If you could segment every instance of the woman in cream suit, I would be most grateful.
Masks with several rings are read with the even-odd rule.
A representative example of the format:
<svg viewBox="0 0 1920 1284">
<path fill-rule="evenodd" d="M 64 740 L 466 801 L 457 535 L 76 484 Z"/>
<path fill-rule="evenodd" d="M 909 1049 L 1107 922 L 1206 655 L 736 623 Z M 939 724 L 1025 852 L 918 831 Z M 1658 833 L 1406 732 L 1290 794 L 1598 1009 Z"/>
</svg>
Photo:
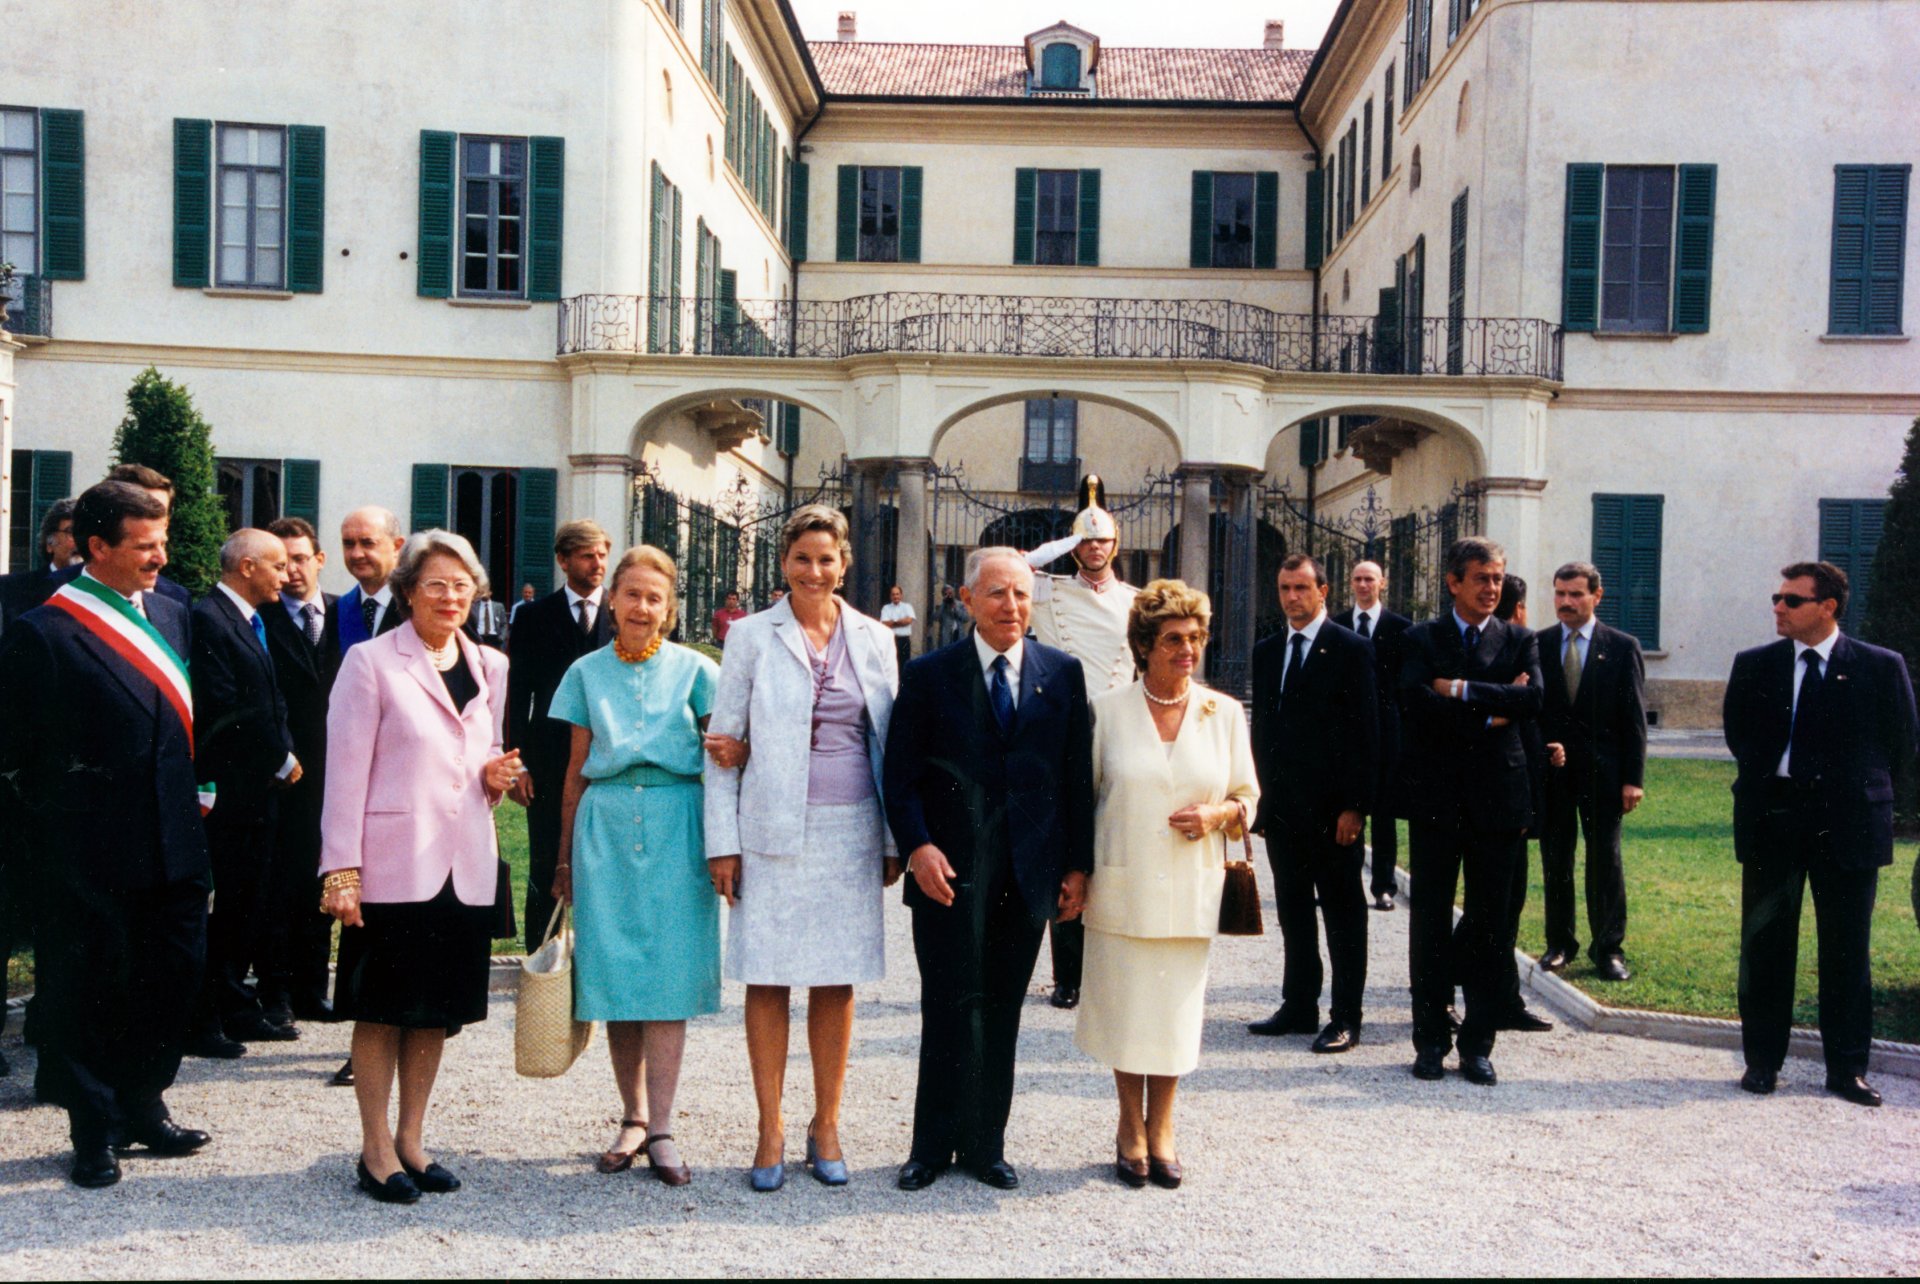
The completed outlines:
<svg viewBox="0 0 1920 1284">
<path fill-rule="evenodd" d="M 852 1029 L 853 985 L 884 976 L 883 890 L 901 871 L 880 805 L 882 750 L 899 678 L 891 630 L 847 605 L 835 592 L 851 563 L 847 523 L 836 509 L 813 504 L 796 511 L 782 532 L 782 569 L 791 591 L 780 603 L 731 625 L 707 740 L 715 767 L 706 774 L 705 844 L 715 890 L 730 904 L 724 974 L 747 985 L 746 1033 L 759 1113 L 759 1138 L 750 1181 L 755 1191 L 776 1191 L 784 1182 L 782 1099 L 792 987 L 809 987 L 808 1035 L 815 1085 L 814 1116 L 807 1132 L 807 1165 L 823 1184 L 844 1185 L 848 1175 L 838 1136 L 839 1110 Z"/>
<path fill-rule="evenodd" d="M 1129 615 L 1126 635 L 1142 680 L 1099 696 L 1094 701 L 1095 866 L 1088 890 L 1085 964 L 1076 1045 L 1113 1068 L 1120 1100 L 1115 1173 L 1128 1186 L 1179 1186 L 1183 1173 L 1174 1148 L 1173 1107 L 1179 1077 L 1195 1068 L 1199 1055 L 1210 944 L 1218 923 L 1228 838 L 1238 841 L 1258 796 L 1246 718 L 1239 702 L 1195 683 L 1207 639 L 1210 608 L 1207 596 L 1177 580 L 1155 580 L 1138 593 Z"/>
<path fill-rule="evenodd" d="M 351 1046 L 362 1132 L 359 1184 L 374 1199 L 400 1204 L 459 1189 L 459 1180 L 428 1157 L 421 1138 L 425 1114 L 447 1035 L 487 1016 L 490 941 L 497 893 L 497 848 L 492 809 L 522 774 L 517 752 L 501 753 L 508 663 L 498 651 L 476 645 L 460 631 L 477 594 L 486 592 L 487 575 L 467 540 L 442 529 L 410 536 L 390 580 L 407 623 L 349 651 L 330 697 L 321 863 L 324 910 L 342 922 L 334 1009 L 341 1019 L 355 1021 Z M 390 1128 L 387 1109 L 397 1073 L 399 1084 L 398 1126 Z"/>
</svg>

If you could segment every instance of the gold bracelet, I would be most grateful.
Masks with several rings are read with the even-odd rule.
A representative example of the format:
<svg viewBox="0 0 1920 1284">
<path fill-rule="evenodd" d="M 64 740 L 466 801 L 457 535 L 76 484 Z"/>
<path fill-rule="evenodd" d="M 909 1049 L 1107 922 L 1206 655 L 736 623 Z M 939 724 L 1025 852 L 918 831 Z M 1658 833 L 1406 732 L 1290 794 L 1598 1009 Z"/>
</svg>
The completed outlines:
<svg viewBox="0 0 1920 1284">
<path fill-rule="evenodd" d="M 322 884 L 323 895 L 342 890 L 359 890 L 361 879 L 359 868 L 347 868 L 328 873 L 323 877 Z"/>
</svg>

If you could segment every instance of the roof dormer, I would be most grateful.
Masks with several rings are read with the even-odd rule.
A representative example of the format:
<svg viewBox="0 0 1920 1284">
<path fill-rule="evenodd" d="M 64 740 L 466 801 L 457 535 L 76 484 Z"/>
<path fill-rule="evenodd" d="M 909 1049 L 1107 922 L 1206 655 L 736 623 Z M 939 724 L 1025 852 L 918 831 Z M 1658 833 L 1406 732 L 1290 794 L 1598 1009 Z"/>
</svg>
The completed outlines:
<svg viewBox="0 0 1920 1284">
<path fill-rule="evenodd" d="M 1029 95 L 1092 95 L 1095 89 L 1100 47 L 1098 36 L 1062 21 L 1025 37 L 1029 76 Z"/>
</svg>

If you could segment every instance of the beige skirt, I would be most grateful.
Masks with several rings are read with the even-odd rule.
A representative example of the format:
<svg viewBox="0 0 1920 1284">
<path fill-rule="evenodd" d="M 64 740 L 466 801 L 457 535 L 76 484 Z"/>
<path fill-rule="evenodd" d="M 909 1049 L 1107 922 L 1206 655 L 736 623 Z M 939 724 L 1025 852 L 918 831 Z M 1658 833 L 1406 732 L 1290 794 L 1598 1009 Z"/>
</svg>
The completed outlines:
<svg viewBox="0 0 1920 1284">
<path fill-rule="evenodd" d="M 1083 1051 L 1116 1070 L 1133 1074 L 1175 1076 L 1187 1074 L 1198 1065 L 1211 938 L 1133 938 L 1089 928 L 1086 932 L 1083 978 L 1074 1042 Z"/>
</svg>

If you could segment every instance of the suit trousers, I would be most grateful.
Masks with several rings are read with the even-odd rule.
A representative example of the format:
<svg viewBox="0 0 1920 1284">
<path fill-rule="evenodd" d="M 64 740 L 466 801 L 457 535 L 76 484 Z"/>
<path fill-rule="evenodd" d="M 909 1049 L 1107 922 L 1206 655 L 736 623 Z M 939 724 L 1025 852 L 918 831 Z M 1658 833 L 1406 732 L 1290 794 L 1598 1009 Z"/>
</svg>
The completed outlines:
<svg viewBox="0 0 1920 1284">
<path fill-rule="evenodd" d="M 305 780 L 282 803 L 266 897 L 269 926 L 268 956 L 261 995 L 271 1014 L 284 1019 L 295 1002 L 306 1005 L 325 1001 L 329 990 L 333 919 L 318 910 L 321 880 L 318 868 L 320 845 L 320 794 L 308 791 Z"/>
<path fill-rule="evenodd" d="M 1829 1077 L 1861 1075 L 1867 1071 L 1872 1034 L 1870 934 L 1879 870 L 1840 868 L 1821 849 L 1819 804 L 1810 802 L 1768 818 L 1778 837 L 1766 854 L 1749 856 L 1742 864 L 1742 937 L 1738 990 L 1744 1056 L 1748 1067 L 1778 1071 L 1786 1058 L 1791 1032 L 1804 888 L 1811 886 L 1815 913 L 1818 984 L 1818 1022 Z"/>
<path fill-rule="evenodd" d="M 1085 931 L 1083 922 L 1078 918 L 1068 922 L 1052 921 L 1048 928 L 1053 982 L 1055 986 L 1078 990 L 1081 985 L 1085 944 Z"/>
<path fill-rule="evenodd" d="M 1497 1023 L 1510 1007 L 1517 983 L 1510 912 L 1515 865 L 1524 858 L 1524 839 L 1518 830 L 1478 830 L 1455 824 L 1415 821 L 1410 826 L 1410 968 L 1414 1015 L 1413 1040 L 1416 1049 L 1446 1049 L 1452 1041 L 1445 1013 L 1457 979 L 1464 993 L 1466 1006 L 1457 1045 L 1463 1055 L 1488 1055 L 1494 1045 Z M 1453 921 L 1454 891 L 1464 875 L 1464 910 L 1457 929 Z"/>
<path fill-rule="evenodd" d="M 917 899 L 911 908 L 914 949 L 921 977 L 922 1032 L 910 1157 L 937 1167 L 956 1157 L 964 1166 L 980 1167 L 1004 1159 L 1004 1136 L 1013 1096 L 1015 1058 L 1022 1006 L 1037 958 L 1044 926 L 1031 918 L 1010 870 L 992 882 L 985 905 L 969 903 L 979 894 L 973 887 L 960 887 L 954 905 L 944 907 Z M 983 932 L 973 928 L 975 918 L 982 920 Z"/>
<path fill-rule="evenodd" d="M 243 810 L 217 821 L 218 803 L 206 819 L 207 842 L 213 875 L 214 899 L 206 930 L 206 970 L 201 1016 L 207 1029 L 259 1008 L 258 998 L 245 982 L 249 972 L 255 966 L 266 972 L 273 935 L 268 896 L 277 823 L 272 809 L 263 812 Z"/>
<path fill-rule="evenodd" d="M 1586 792 L 1558 782 L 1557 775 L 1548 779 L 1546 828 L 1541 837 L 1547 948 L 1575 955 L 1579 948 L 1574 902 L 1574 867 L 1577 836 L 1584 835 L 1586 854 L 1584 890 L 1591 942 L 1589 952 L 1596 964 L 1622 952 L 1626 920 L 1626 896 L 1621 849 L 1622 814 L 1618 799 L 1595 798 Z"/>
<path fill-rule="evenodd" d="M 1357 1027 L 1361 1022 L 1367 967 L 1368 906 L 1362 880 L 1363 847 L 1358 841 L 1342 848 L 1328 832 L 1316 832 L 1297 839 L 1276 825 L 1268 830 L 1268 853 L 1273 872 L 1284 959 L 1282 1002 L 1286 1009 L 1318 1012 L 1323 976 L 1315 901 L 1325 922 L 1327 955 L 1332 975 L 1331 1020 Z"/>
<path fill-rule="evenodd" d="M 1382 809 L 1369 819 L 1367 838 L 1371 841 L 1369 890 L 1375 895 L 1395 893 L 1396 888 L 1395 871 L 1398 861 L 1398 832 L 1395 818 Z"/>
<path fill-rule="evenodd" d="M 551 889 L 556 873 L 561 827 L 561 798 L 566 768 L 550 769 L 543 764 L 539 769 L 529 768 L 534 790 L 533 800 L 526 809 L 529 844 L 528 880 L 522 924 L 526 950 L 530 954 L 537 949 L 556 904 Z"/>
<path fill-rule="evenodd" d="M 47 885 L 38 899 L 42 948 L 37 955 L 37 985 L 45 1004 L 41 1030 L 39 1084 L 43 1097 L 69 1110 L 71 1136 L 78 1145 L 117 1142 L 124 1132 L 168 1117 L 162 1094 L 174 1082 L 205 966 L 208 885 L 198 878 L 144 889 L 113 891 Z"/>
<path fill-rule="evenodd" d="M 12 849 L 4 864 L 0 864 L 0 967 L 4 967 L 7 961 L 18 948 L 32 945 L 33 925 L 28 856 L 24 849 L 25 837 L 17 833 L 6 838 Z M 4 1002 L 0 1002 L 0 1033 L 5 1031 L 8 1010 Z"/>
</svg>

